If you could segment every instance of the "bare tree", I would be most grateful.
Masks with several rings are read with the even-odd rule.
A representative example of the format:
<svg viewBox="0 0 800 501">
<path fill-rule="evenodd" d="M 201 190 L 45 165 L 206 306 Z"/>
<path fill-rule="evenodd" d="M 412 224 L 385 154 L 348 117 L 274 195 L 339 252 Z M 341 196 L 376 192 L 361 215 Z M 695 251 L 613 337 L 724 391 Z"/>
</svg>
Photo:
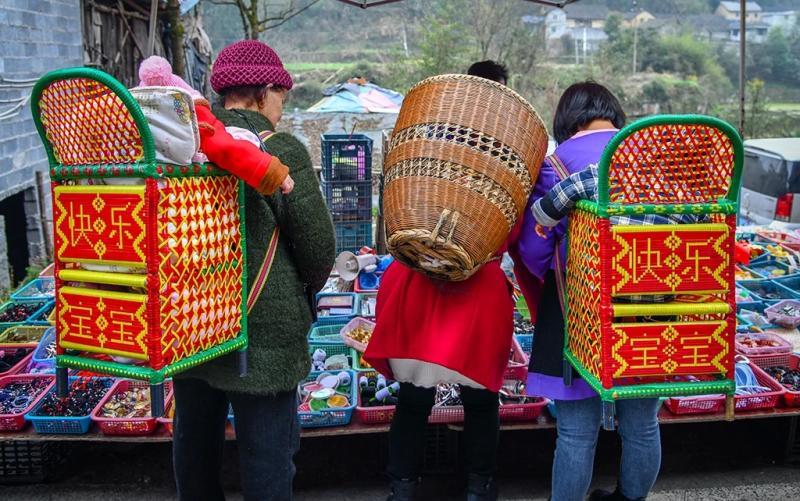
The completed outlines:
<svg viewBox="0 0 800 501">
<path fill-rule="evenodd" d="M 211 0 L 213 4 L 235 6 L 239 11 L 245 36 L 249 39 L 258 39 L 261 33 L 279 26 L 305 11 L 320 0 L 289 0 L 279 1 L 257 0 Z"/>
</svg>

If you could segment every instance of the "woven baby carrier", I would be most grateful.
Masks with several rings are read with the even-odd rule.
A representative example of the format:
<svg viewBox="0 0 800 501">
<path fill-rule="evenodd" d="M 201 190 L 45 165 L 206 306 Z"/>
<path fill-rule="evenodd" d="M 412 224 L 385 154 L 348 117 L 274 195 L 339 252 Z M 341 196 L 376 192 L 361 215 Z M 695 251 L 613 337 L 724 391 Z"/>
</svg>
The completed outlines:
<svg viewBox="0 0 800 501">
<path fill-rule="evenodd" d="M 598 202 L 581 200 L 569 217 L 566 298 L 565 378 L 569 384 L 573 368 L 597 391 L 604 403 L 604 427 L 614 428 L 614 400 L 717 394 L 728 395 L 728 417 L 733 418 L 732 396 L 735 390 L 733 353 L 736 318 L 733 253 L 743 150 L 741 138 L 729 124 L 717 119 L 701 116 L 657 116 L 634 123 L 621 130 L 606 147 L 598 167 Z M 613 224 L 612 217 L 639 217 L 646 215 L 698 215 L 696 224 Z M 660 296 L 667 302 L 648 302 L 644 296 Z M 633 295 L 635 301 L 624 300 Z"/>
<path fill-rule="evenodd" d="M 74 68 L 47 73 L 34 87 L 31 101 L 34 120 L 48 156 L 52 186 L 55 247 L 57 366 L 59 393 L 66 392 L 67 367 L 147 381 L 151 384 L 152 415 L 157 418 L 164 410 L 164 379 L 200 364 L 247 347 L 246 268 L 243 183 L 211 164 L 172 165 L 157 161 L 153 138 L 142 108 L 124 86 L 106 73 L 88 68 Z M 137 360 L 137 364 L 121 362 L 119 358 Z"/>
<path fill-rule="evenodd" d="M 384 168 L 385 187 L 384 206 L 388 251 L 400 261 L 434 278 L 455 281 L 467 279 L 496 254 L 525 208 L 547 148 L 547 134 L 544 124 L 531 105 L 511 89 L 486 79 L 463 75 L 443 75 L 426 79 L 412 88 L 405 99 L 391 138 Z"/>
</svg>

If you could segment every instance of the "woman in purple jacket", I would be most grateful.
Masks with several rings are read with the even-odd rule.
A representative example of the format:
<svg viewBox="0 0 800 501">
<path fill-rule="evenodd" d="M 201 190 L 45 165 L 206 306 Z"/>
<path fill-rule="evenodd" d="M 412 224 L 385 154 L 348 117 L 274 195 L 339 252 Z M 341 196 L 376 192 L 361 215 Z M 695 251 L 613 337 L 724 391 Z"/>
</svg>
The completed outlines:
<svg viewBox="0 0 800 501">
<path fill-rule="evenodd" d="M 605 146 L 624 124 L 626 117 L 617 98 L 604 87 L 594 82 L 573 84 L 562 94 L 555 113 L 553 131 L 558 147 L 544 162 L 523 218 L 523 227 L 518 240 L 511 245 L 511 253 L 515 260 L 515 269 L 521 284 L 540 284 L 540 297 L 533 297 L 532 287 L 523 287 L 527 302 L 537 305 L 533 348 L 528 383 L 528 393 L 553 399 L 556 406 L 558 436 L 552 475 L 552 501 L 583 501 L 591 482 L 596 443 L 601 421 L 601 402 L 596 393 L 574 372 L 572 386 L 564 386 L 563 379 L 564 320 L 558 296 L 555 271 L 556 252 L 560 253 L 561 263 L 566 263 L 566 221 L 562 221 L 553 229 L 536 228 L 536 222 L 530 210 L 535 201 L 542 197 L 561 180 L 555 164 L 559 161 L 568 175 L 584 170 L 591 164 L 598 163 Z M 589 500 L 630 500 L 644 499 L 655 482 L 660 466 L 660 439 L 657 419 L 658 399 L 619 401 L 616 406 L 623 446 L 618 488 L 612 493 L 599 490 L 593 492 Z"/>
</svg>

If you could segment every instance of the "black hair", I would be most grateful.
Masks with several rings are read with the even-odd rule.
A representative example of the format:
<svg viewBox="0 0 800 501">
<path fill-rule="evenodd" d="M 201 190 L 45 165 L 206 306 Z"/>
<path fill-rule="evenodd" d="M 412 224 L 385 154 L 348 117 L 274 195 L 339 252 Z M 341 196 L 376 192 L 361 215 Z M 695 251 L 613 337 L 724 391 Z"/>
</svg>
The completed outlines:
<svg viewBox="0 0 800 501">
<path fill-rule="evenodd" d="M 503 64 L 490 60 L 485 60 L 487 61 L 476 62 L 469 67 L 467 74 L 480 77 L 504 84 L 508 83 L 508 70 Z"/>
<path fill-rule="evenodd" d="M 234 99 L 241 102 L 254 103 L 261 103 L 266 97 L 267 93 L 270 89 L 275 90 L 280 90 L 283 88 L 279 86 L 270 87 L 267 85 L 244 85 L 240 86 L 234 86 L 223 89 L 220 94 L 220 105 L 224 106 L 228 98 Z"/>
<path fill-rule="evenodd" d="M 567 88 L 562 95 L 557 106 L 553 123 L 553 134 L 557 143 L 561 144 L 577 133 L 580 128 L 589 124 L 595 120 L 608 120 L 617 128 L 624 127 L 626 120 L 626 116 L 618 99 L 605 87 L 593 81 L 587 81 L 574 84 Z"/>
</svg>

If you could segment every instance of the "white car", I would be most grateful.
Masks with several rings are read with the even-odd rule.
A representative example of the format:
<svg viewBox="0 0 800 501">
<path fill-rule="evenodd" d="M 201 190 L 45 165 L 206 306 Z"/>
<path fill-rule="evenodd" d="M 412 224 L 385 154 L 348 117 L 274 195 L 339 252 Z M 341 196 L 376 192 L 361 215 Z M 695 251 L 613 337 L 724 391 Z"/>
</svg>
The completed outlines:
<svg viewBox="0 0 800 501">
<path fill-rule="evenodd" d="M 745 155 L 740 198 L 740 223 L 762 225 L 778 229 L 793 229 L 800 228 L 800 138 L 776 138 L 774 139 L 755 139 L 745 141 Z"/>
</svg>

